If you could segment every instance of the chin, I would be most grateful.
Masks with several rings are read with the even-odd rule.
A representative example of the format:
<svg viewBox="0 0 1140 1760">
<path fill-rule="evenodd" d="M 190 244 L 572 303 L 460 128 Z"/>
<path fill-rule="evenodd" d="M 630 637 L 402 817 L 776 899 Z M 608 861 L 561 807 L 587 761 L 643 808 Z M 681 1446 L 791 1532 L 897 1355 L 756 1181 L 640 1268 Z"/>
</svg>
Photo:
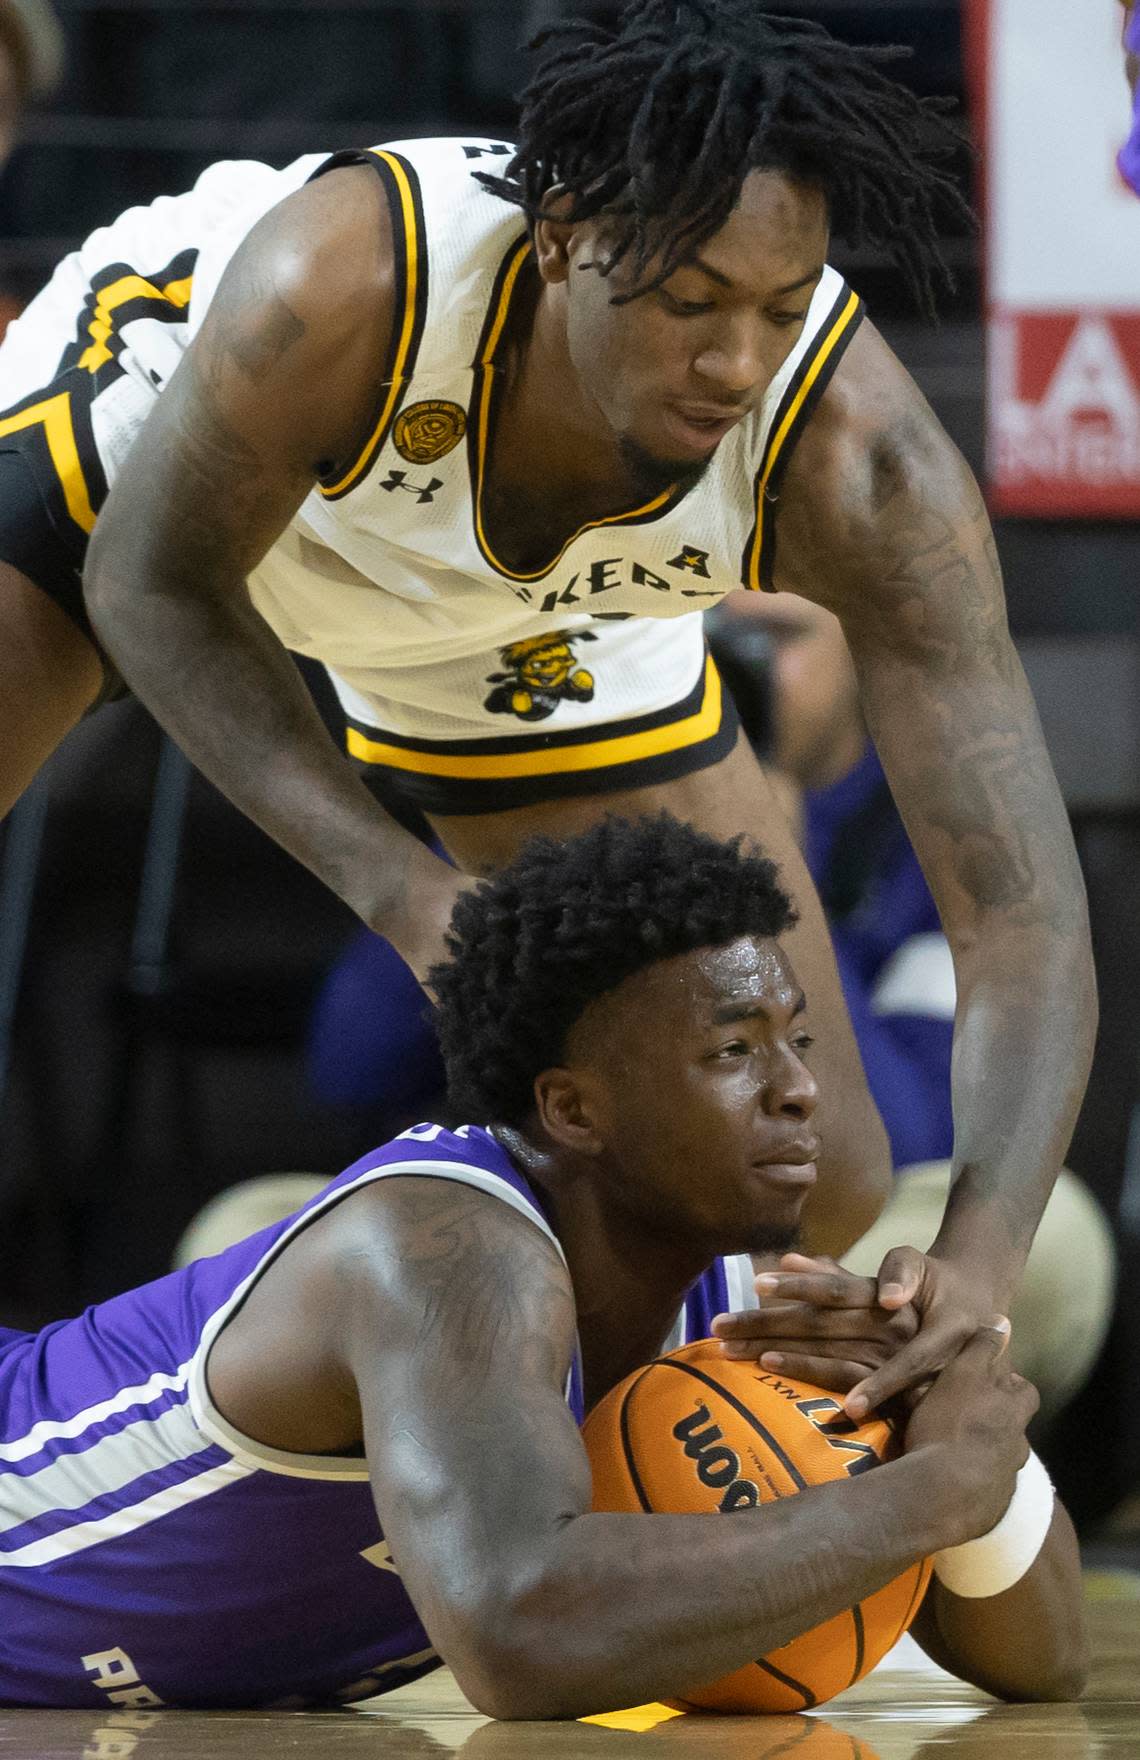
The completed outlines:
<svg viewBox="0 0 1140 1760">
<path fill-rule="evenodd" d="M 736 1250 L 752 1254 L 778 1257 L 786 1253 L 799 1250 L 801 1245 L 801 1229 L 798 1221 L 787 1225 L 756 1224 L 749 1230 L 746 1243 Z"/>
<path fill-rule="evenodd" d="M 631 435 L 623 434 L 619 437 L 619 448 L 623 461 L 633 478 L 639 492 L 648 497 L 653 496 L 675 486 L 686 492 L 695 486 L 708 470 L 714 454 L 695 460 L 691 456 L 683 459 L 671 459 L 659 456 Z"/>
</svg>

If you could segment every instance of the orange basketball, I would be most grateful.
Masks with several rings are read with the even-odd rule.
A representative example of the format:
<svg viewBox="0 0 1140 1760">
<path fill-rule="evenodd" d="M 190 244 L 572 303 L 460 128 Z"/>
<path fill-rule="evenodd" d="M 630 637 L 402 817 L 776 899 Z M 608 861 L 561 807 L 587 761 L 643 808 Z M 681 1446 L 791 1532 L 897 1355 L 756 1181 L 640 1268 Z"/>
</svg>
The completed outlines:
<svg viewBox="0 0 1140 1760">
<path fill-rule="evenodd" d="M 855 1426 L 833 1394 L 762 1369 L 758 1363 L 727 1359 L 714 1341 L 701 1341 L 682 1348 L 634 1373 L 610 1392 L 588 1416 L 583 1434 L 593 1473 L 593 1507 L 598 1510 L 685 1513 L 729 1513 L 794 1494 L 806 1486 L 852 1477 L 899 1453 L 889 1423 L 875 1418 Z M 871 1596 L 765 1656 L 675 1702 L 695 1707 L 752 1714 L 800 1712 L 821 1704 L 868 1674 L 910 1624 L 929 1582 L 931 1564 L 921 1560 Z"/>
</svg>

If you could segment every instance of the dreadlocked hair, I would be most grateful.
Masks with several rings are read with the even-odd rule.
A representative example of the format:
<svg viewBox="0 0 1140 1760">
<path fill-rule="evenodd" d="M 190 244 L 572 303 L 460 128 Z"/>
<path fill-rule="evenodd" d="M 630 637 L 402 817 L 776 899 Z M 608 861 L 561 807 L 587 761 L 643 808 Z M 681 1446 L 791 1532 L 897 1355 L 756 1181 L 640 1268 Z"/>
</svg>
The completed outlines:
<svg viewBox="0 0 1140 1760">
<path fill-rule="evenodd" d="M 935 282 L 954 285 L 939 244 L 937 221 L 940 211 L 973 226 L 973 213 L 945 162 L 961 152 L 964 138 L 944 114 L 953 101 L 919 97 L 880 71 L 882 66 L 910 55 L 903 47 L 856 47 L 836 40 L 819 24 L 758 11 L 754 0 L 628 0 L 615 27 L 579 19 L 543 30 L 529 45 L 537 60 L 523 99 L 517 148 L 503 175 L 476 173 L 486 188 L 523 209 L 531 222 L 544 215 L 551 191 L 569 199 L 557 217 L 571 223 L 604 214 L 614 221 L 606 257 L 596 265 L 604 275 L 629 258 L 634 291 L 613 296 L 616 305 L 654 290 L 726 222 L 750 169 L 780 170 L 822 188 L 834 230 L 851 244 L 881 247 L 899 267 L 924 314 L 934 316 Z"/>
<path fill-rule="evenodd" d="M 534 1109 L 534 1078 L 563 1060 L 567 1034 L 589 1004 L 647 965 L 694 949 L 724 945 L 741 936 L 777 937 L 797 920 L 773 863 L 743 846 L 743 838 L 721 842 L 665 813 L 633 820 L 609 817 L 564 843 L 540 836 L 527 841 L 511 864 L 457 900 L 447 938 L 450 960 L 433 968 L 429 981 L 438 999 L 438 1025 L 452 1112 L 472 1121 L 522 1125 Z"/>
</svg>

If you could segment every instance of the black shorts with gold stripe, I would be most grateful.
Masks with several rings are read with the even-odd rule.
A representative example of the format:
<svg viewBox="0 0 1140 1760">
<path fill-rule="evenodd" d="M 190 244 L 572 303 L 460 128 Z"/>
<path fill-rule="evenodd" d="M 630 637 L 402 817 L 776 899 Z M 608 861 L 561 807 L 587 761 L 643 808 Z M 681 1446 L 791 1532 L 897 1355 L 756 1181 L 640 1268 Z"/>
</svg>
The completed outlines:
<svg viewBox="0 0 1140 1760">
<path fill-rule="evenodd" d="M 103 668 L 103 684 L 92 709 L 127 694 L 126 685 L 92 629 L 85 607 L 82 581 L 87 542 L 108 487 L 93 446 L 81 450 L 72 444 L 90 389 L 81 379 L 71 391 L 50 394 L 67 402 L 56 404 L 58 425 L 75 460 L 66 464 L 48 442 L 46 425 L 37 420 L 19 426 L 26 411 L 21 405 L 0 415 L 0 562 L 9 564 L 58 605 L 98 652 Z M 27 407 L 37 411 L 46 400 L 37 397 Z"/>
<path fill-rule="evenodd" d="M 394 734 L 348 716 L 347 751 L 374 795 L 398 817 L 409 813 L 470 815 L 526 806 L 547 800 L 652 786 L 704 769 L 726 757 L 736 743 L 739 725 L 736 709 L 711 656 L 706 654 L 694 686 L 675 701 L 651 711 L 598 722 L 580 728 L 483 738 L 437 740 Z"/>
<path fill-rule="evenodd" d="M 112 263 L 92 278 L 77 306 L 57 297 L 52 283 L 13 328 L 0 353 L 0 397 L 14 375 L 3 370 L 13 356 L 15 380 L 27 384 L 22 356 L 32 354 L 42 362 L 42 383 L 0 408 L 0 560 L 17 569 L 55 602 L 99 650 L 83 602 L 82 575 L 88 541 L 110 486 L 105 458 L 121 458 L 146 418 L 162 383 L 158 375 L 127 374 L 124 358 L 133 320 L 185 327 L 196 251 L 186 250 L 152 276 L 143 276 L 125 263 Z M 122 692 L 121 681 L 104 655 L 107 684 L 102 699 Z"/>
</svg>

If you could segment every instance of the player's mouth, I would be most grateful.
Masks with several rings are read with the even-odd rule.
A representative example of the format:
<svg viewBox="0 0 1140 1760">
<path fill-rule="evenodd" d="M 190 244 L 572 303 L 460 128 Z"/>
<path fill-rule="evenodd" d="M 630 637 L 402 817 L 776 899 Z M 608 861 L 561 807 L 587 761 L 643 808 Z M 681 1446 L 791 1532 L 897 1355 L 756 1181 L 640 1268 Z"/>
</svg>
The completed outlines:
<svg viewBox="0 0 1140 1760">
<path fill-rule="evenodd" d="M 773 1158 L 764 1158 L 753 1163 L 754 1168 L 766 1181 L 777 1185 L 805 1190 L 814 1185 L 817 1175 L 816 1160 L 820 1147 L 818 1140 L 812 1139 L 782 1146 L 774 1152 Z"/>
<path fill-rule="evenodd" d="M 701 457 L 708 455 L 742 418 L 746 412 L 740 408 L 727 413 L 721 406 L 670 403 L 664 406 L 665 426 L 671 443 L 678 445 Z"/>
</svg>

